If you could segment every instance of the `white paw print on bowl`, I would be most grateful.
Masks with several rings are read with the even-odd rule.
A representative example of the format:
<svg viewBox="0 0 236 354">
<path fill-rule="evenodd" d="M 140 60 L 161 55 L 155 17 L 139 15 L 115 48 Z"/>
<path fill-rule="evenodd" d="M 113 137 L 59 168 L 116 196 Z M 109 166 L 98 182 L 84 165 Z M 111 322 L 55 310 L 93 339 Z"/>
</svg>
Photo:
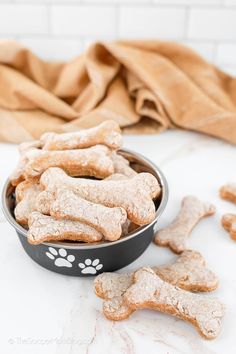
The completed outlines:
<svg viewBox="0 0 236 354">
<path fill-rule="evenodd" d="M 97 272 L 98 271 L 102 269 L 103 265 L 104 264 L 101 264 L 99 259 L 96 259 L 92 261 L 91 259 L 87 259 L 83 262 L 85 263 L 79 263 L 78 265 L 81 270 L 81 273 L 86 274 L 96 274 Z"/>
<path fill-rule="evenodd" d="M 50 252 L 46 252 L 47 257 L 48 257 L 52 260 L 54 260 L 54 265 L 58 267 L 65 267 L 70 268 L 74 265 L 72 263 L 74 262 L 75 258 L 75 256 L 73 255 L 68 255 L 66 250 L 62 248 L 61 247 L 58 251 L 54 248 L 49 246 L 48 251 Z"/>
</svg>

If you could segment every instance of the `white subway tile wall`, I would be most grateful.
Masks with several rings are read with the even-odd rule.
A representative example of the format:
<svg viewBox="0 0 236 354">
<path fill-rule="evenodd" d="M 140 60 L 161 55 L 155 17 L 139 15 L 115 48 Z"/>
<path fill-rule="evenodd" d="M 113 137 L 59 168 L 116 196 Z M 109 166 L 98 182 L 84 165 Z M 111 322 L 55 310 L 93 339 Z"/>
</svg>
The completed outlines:
<svg viewBox="0 0 236 354">
<path fill-rule="evenodd" d="M 205 58 L 232 75 L 236 75 L 236 0 L 0 0 L 0 39 L 15 39 L 31 49 L 43 59 L 52 60 L 67 60 L 79 55 L 94 41 L 99 40 L 108 41 L 116 39 L 152 39 L 175 40 L 192 48 Z"/>
</svg>

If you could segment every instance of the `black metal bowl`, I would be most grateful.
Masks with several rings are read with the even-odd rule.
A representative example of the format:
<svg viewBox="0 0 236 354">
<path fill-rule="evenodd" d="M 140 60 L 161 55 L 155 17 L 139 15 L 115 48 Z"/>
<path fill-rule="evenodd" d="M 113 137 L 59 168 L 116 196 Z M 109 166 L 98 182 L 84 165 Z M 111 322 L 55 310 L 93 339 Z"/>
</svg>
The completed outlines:
<svg viewBox="0 0 236 354">
<path fill-rule="evenodd" d="M 138 258 L 146 249 L 152 240 L 154 232 L 154 226 L 162 213 L 167 203 L 168 197 L 168 186 L 165 178 L 161 171 L 154 164 L 144 157 L 134 152 L 125 149 L 118 152 L 129 160 L 132 167 L 139 172 L 148 172 L 153 174 L 158 180 L 161 186 L 162 190 L 161 194 L 155 202 L 156 208 L 156 215 L 154 220 L 146 226 L 140 227 L 119 240 L 112 242 L 100 242 L 95 244 L 91 244 L 70 242 L 45 242 L 39 245 L 31 245 L 27 240 L 27 230 L 17 223 L 14 217 L 14 208 L 15 204 L 14 189 L 11 185 L 9 180 L 7 180 L 2 192 L 2 203 L 4 215 L 8 221 L 15 229 L 22 245 L 27 254 L 36 262 L 47 269 L 64 275 L 83 276 L 89 276 L 105 272 L 109 272 L 117 270 L 126 266 Z"/>
</svg>

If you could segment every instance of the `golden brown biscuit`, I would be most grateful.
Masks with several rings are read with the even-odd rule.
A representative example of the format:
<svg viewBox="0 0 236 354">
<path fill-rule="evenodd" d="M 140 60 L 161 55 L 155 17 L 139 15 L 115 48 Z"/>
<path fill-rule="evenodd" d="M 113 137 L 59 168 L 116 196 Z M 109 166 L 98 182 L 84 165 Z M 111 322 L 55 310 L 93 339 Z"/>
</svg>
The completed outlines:
<svg viewBox="0 0 236 354">
<path fill-rule="evenodd" d="M 23 155 L 21 155 L 18 163 L 16 167 L 13 171 L 10 176 L 10 181 L 12 185 L 12 186 L 16 186 L 20 183 L 25 180 L 24 175 L 25 168 L 28 161 L 27 157 Z"/>
<path fill-rule="evenodd" d="M 108 120 L 95 127 L 88 129 L 82 130 L 75 132 L 61 134 L 51 133 L 46 133 L 41 137 L 40 141 L 42 145 L 44 150 L 68 150 L 86 148 L 100 144 L 105 145 L 112 149 L 119 149 L 122 145 L 122 139 L 121 132 L 119 126 L 117 122 L 110 120 Z"/>
<path fill-rule="evenodd" d="M 31 183 L 27 181 L 23 181 L 17 185 L 15 192 L 16 196 L 16 202 L 17 204 L 14 211 L 15 217 L 17 222 L 19 223 L 23 226 L 27 226 L 28 224 L 28 220 L 29 216 L 32 212 L 37 210 L 36 205 L 36 201 L 38 196 L 41 191 L 42 193 L 42 187 L 38 184 L 31 184 Z"/>
<path fill-rule="evenodd" d="M 193 196 L 188 196 L 183 199 L 180 210 L 177 216 L 169 226 L 158 231 L 155 236 L 154 240 L 157 245 L 162 246 L 168 247 L 174 252 L 178 254 L 182 252 L 187 249 L 186 241 L 195 225 L 204 217 L 212 215 L 215 213 L 215 207 L 211 204 L 203 202 L 197 198 Z"/>
<path fill-rule="evenodd" d="M 110 208 L 99 204 L 95 204 L 75 195 L 73 192 L 67 189 L 57 189 L 55 201 L 51 204 L 50 209 L 50 215 L 57 219 L 61 220 L 64 219 L 78 221 L 87 224 L 103 234 L 105 240 L 114 241 L 120 238 L 122 234 L 122 226 L 127 219 L 127 214 L 125 210 L 120 207 Z"/>
<path fill-rule="evenodd" d="M 213 272 L 206 267 L 204 258 L 202 256 L 199 252 L 191 250 L 186 250 L 174 261 L 169 264 L 152 268 L 157 275 L 163 280 L 168 282 L 185 290 L 207 292 L 215 290 L 218 285 L 218 278 Z M 133 284 L 133 273 L 127 273 L 123 274 L 115 273 L 102 273 L 95 278 L 94 287 L 96 295 L 104 299 L 103 310 L 105 316 L 109 319 L 113 320 L 122 319 L 122 316 L 127 319 L 128 314 L 133 312 L 124 301 L 123 296 L 124 292 Z"/>
<path fill-rule="evenodd" d="M 28 235 L 28 242 L 35 245 L 41 244 L 42 242 L 69 240 L 72 241 L 93 242 L 97 242 L 102 240 L 102 234 L 89 226 L 76 221 L 66 220 L 57 220 L 53 217 L 44 215 L 38 212 L 32 212 L 29 217 L 28 222 L 29 226 Z"/>
<path fill-rule="evenodd" d="M 162 280 L 152 269 L 147 267 L 136 271 L 134 275 L 134 284 L 127 289 L 124 295 L 124 299 L 127 305 L 134 311 L 140 309 L 152 309 L 172 315 L 176 316 L 193 324 L 202 336 L 208 339 L 216 338 L 220 333 L 225 307 L 217 298 L 212 298 L 188 292 L 170 284 Z"/>
<path fill-rule="evenodd" d="M 100 145 L 99 145 L 85 149 L 77 150 L 54 151 L 36 150 L 32 150 L 25 154 L 28 159 L 24 172 L 25 179 L 32 181 L 38 181 L 42 173 L 51 167 L 59 167 L 66 171 L 70 176 L 93 176 L 99 178 L 103 178 L 109 176 L 114 172 L 113 163 L 110 156 L 110 151 L 107 147 Z"/>
<path fill-rule="evenodd" d="M 156 178 L 152 175 L 148 173 L 142 173 L 128 179 L 111 181 L 104 180 L 102 181 L 69 177 L 63 170 L 56 168 L 49 168 L 41 177 L 40 182 L 45 189 L 38 197 L 38 204 L 44 207 L 43 212 L 47 215 L 50 211 L 50 204 L 54 198 L 53 196 L 58 188 L 66 188 L 71 190 L 78 196 L 91 202 L 97 204 L 101 204 L 110 208 L 117 207 L 121 207 L 125 209 L 130 220 L 138 225 L 144 225 L 149 223 L 155 219 L 155 206 L 152 199 L 156 198 L 160 193 L 161 189 Z"/>
<path fill-rule="evenodd" d="M 11 184 L 14 186 L 16 186 L 21 182 L 25 180 L 24 174 L 26 166 L 28 162 L 28 160 L 27 153 L 32 150 L 34 151 L 38 151 L 39 143 L 38 141 L 29 141 L 31 142 L 26 142 L 19 145 L 19 149 L 20 155 L 19 161 L 16 167 L 11 174 L 10 177 Z"/>
</svg>

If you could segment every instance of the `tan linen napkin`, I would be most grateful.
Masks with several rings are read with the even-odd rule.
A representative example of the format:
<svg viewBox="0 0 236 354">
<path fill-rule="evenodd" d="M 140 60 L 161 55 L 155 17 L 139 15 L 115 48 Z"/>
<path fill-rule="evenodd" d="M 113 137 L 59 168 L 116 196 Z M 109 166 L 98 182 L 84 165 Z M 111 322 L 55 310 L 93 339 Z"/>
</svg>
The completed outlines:
<svg viewBox="0 0 236 354">
<path fill-rule="evenodd" d="M 17 143 L 27 140 L 36 139 L 45 131 L 67 132 L 93 126 L 107 119 L 112 119 L 118 122 L 126 133 L 155 133 L 173 127 L 202 132 L 236 144 L 236 78 L 232 78 L 204 60 L 190 49 L 179 44 L 159 41 L 120 41 L 108 43 L 95 43 L 82 55 L 66 63 L 46 62 L 40 59 L 27 49 L 15 42 L 1 40 L 0 45 L 0 140 Z"/>
</svg>

